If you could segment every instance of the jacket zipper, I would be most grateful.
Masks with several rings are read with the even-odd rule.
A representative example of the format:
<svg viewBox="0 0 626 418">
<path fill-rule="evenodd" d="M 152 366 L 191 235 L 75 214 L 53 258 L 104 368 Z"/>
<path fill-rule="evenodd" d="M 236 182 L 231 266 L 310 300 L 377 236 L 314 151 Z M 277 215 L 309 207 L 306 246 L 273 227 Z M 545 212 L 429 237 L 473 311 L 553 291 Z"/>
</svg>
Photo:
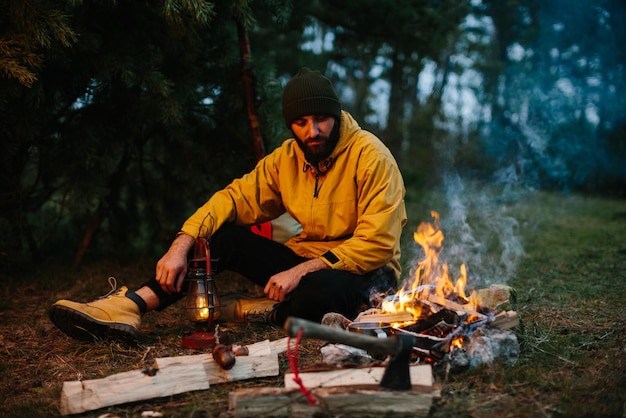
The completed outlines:
<svg viewBox="0 0 626 418">
<path fill-rule="evenodd" d="M 319 172 L 316 171 L 315 176 L 315 184 L 313 197 L 316 198 L 318 197 L 318 193 L 319 179 L 320 175 Z"/>
<path fill-rule="evenodd" d="M 320 173 L 318 169 L 307 163 L 306 162 L 303 166 L 303 172 L 305 172 L 309 170 L 314 171 L 315 175 L 315 183 L 313 197 L 317 198 L 319 194 L 319 183 Z"/>
</svg>

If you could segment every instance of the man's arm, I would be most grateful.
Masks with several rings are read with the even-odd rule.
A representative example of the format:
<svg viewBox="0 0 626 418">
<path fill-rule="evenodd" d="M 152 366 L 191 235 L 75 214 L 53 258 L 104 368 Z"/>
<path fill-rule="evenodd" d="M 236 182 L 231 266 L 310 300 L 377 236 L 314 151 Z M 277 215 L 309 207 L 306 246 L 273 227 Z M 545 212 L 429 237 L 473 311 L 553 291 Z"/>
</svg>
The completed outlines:
<svg viewBox="0 0 626 418">
<path fill-rule="evenodd" d="M 404 182 L 393 157 L 388 153 L 380 155 L 375 152 L 370 152 L 362 157 L 364 161 L 360 164 L 357 174 L 357 184 L 359 188 L 359 197 L 357 209 L 357 221 L 352 236 L 336 247 L 331 249 L 322 256 L 330 268 L 350 271 L 359 274 L 363 274 L 387 264 L 397 264 L 394 269 L 399 273 L 399 243 L 402 231 L 407 219 L 406 210 L 404 202 Z"/>
<path fill-rule="evenodd" d="M 288 270 L 284 271 L 272 276 L 269 280 L 264 289 L 264 293 L 268 298 L 279 301 L 283 301 L 286 295 L 293 291 L 298 285 L 302 277 L 307 274 L 316 271 L 329 268 L 327 264 L 320 259 L 311 259 L 299 264 Z"/>
<path fill-rule="evenodd" d="M 181 233 L 174 240 L 168 250 L 157 263 L 156 268 L 156 280 L 167 293 L 177 293 L 181 292 L 184 278 L 187 272 L 187 257 L 189 252 L 195 244 L 195 239 L 187 234 Z"/>
</svg>

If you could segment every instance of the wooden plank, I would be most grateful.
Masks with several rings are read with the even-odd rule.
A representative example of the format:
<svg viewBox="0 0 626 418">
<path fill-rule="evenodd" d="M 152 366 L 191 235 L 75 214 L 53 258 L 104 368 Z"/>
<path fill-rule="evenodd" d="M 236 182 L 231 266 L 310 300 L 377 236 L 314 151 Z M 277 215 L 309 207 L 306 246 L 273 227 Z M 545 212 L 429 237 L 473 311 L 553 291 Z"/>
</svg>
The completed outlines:
<svg viewBox="0 0 626 418">
<path fill-rule="evenodd" d="M 234 417 L 283 416 L 306 418 L 322 415 L 331 416 L 357 417 L 370 416 L 390 416 L 397 415 L 419 417 L 427 417 L 433 401 L 441 396 L 438 388 L 418 388 L 407 391 L 393 391 L 385 390 L 375 387 L 329 387 L 327 388 L 316 388 L 309 390 L 316 400 L 316 404 L 312 406 L 308 403 L 308 399 L 297 389 L 277 388 L 257 388 L 239 389 L 229 394 L 229 414 Z"/>
<path fill-rule="evenodd" d="M 209 389 L 209 385 L 266 376 L 277 376 L 279 372 L 278 354 L 274 354 L 237 357 L 235 365 L 231 370 L 224 370 L 214 362 L 210 354 L 160 358 L 154 361 L 158 370 L 154 376 L 149 376 L 138 370 L 120 373 L 101 379 L 64 382 L 61 395 L 60 408 L 62 415 L 76 414 L 108 406 L 173 395 L 189 391 Z"/>
<path fill-rule="evenodd" d="M 385 369 L 384 367 L 370 367 L 366 368 L 340 369 L 330 371 L 308 372 L 298 374 L 304 386 L 308 389 L 323 387 L 354 386 L 361 385 L 379 385 L 382 379 Z M 433 386 L 433 380 L 432 367 L 429 365 L 415 365 L 409 367 L 409 373 L 412 387 L 424 387 L 429 388 Z M 285 373 L 284 382 L 285 388 L 290 389 L 299 388 L 298 384 L 293 380 L 295 375 L 292 373 Z"/>
</svg>

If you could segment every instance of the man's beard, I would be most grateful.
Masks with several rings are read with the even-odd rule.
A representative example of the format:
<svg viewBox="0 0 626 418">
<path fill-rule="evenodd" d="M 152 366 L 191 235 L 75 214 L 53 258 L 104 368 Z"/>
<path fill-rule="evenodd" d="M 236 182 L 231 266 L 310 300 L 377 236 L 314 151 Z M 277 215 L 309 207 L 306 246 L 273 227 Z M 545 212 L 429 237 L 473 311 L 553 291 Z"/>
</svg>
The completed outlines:
<svg viewBox="0 0 626 418">
<path fill-rule="evenodd" d="M 304 142 L 296 136 L 294 135 L 297 143 L 303 152 L 306 160 L 311 164 L 315 165 L 329 157 L 332 153 L 339 139 L 339 123 L 336 122 L 330 135 L 331 136 L 319 135 L 314 138 L 307 140 L 307 143 Z M 314 145 L 310 145 L 306 144 L 315 141 L 320 141 L 320 144 Z"/>
</svg>

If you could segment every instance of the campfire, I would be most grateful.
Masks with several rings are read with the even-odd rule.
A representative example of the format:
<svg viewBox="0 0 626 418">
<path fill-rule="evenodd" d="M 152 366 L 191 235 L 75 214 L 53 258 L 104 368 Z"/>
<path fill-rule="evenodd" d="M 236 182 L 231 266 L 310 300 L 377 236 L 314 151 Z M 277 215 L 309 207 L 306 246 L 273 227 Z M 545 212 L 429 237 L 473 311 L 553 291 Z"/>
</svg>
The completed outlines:
<svg viewBox="0 0 626 418">
<path fill-rule="evenodd" d="M 410 313 L 412 318 L 407 321 L 391 323 L 395 332 L 411 334 L 417 338 L 418 345 L 413 349 L 420 359 L 427 361 L 439 361 L 452 349 L 462 347 L 464 338 L 470 335 L 475 329 L 495 320 L 496 311 L 482 304 L 481 295 L 476 291 L 466 296 L 467 272 L 465 264 L 460 265 L 460 276 L 453 281 L 446 264 L 440 262 L 439 257 L 443 249 L 444 234 L 439 227 L 439 214 L 434 211 L 430 213 L 435 222 L 422 222 L 414 234 L 414 241 L 421 246 L 425 257 L 418 264 L 413 282 L 408 289 L 403 288 L 396 294 L 383 300 L 381 312 L 383 319 L 385 314 Z"/>
<path fill-rule="evenodd" d="M 486 289 L 475 290 L 467 294 L 467 270 L 464 264 L 460 265 L 460 275 L 453 280 L 446 264 L 439 261 L 443 247 L 444 235 L 439 226 L 439 213 L 432 211 L 433 222 L 422 222 L 414 234 L 414 241 L 421 246 L 424 256 L 417 266 L 414 279 L 411 283 L 401 288 L 398 292 L 383 299 L 380 307 L 362 313 L 353 323 L 349 324 L 348 329 L 364 327 L 385 329 L 387 335 L 409 335 L 414 337 L 413 355 L 415 362 L 435 364 L 445 359 L 454 361 L 455 365 L 469 363 L 468 352 L 488 361 L 506 351 L 506 362 L 515 362 L 517 354 L 517 342 L 514 334 L 507 330 L 518 324 L 516 312 L 503 310 L 508 306 L 511 291 L 507 286 L 493 285 Z M 503 341 L 496 346 L 483 341 L 495 332 L 496 338 Z M 486 345 L 497 353 L 484 353 Z M 475 339 L 478 343 L 472 343 L 472 337 L 479 328 Z M 479 345 L 481 352 L 475 353 Z"/>
</svg>

